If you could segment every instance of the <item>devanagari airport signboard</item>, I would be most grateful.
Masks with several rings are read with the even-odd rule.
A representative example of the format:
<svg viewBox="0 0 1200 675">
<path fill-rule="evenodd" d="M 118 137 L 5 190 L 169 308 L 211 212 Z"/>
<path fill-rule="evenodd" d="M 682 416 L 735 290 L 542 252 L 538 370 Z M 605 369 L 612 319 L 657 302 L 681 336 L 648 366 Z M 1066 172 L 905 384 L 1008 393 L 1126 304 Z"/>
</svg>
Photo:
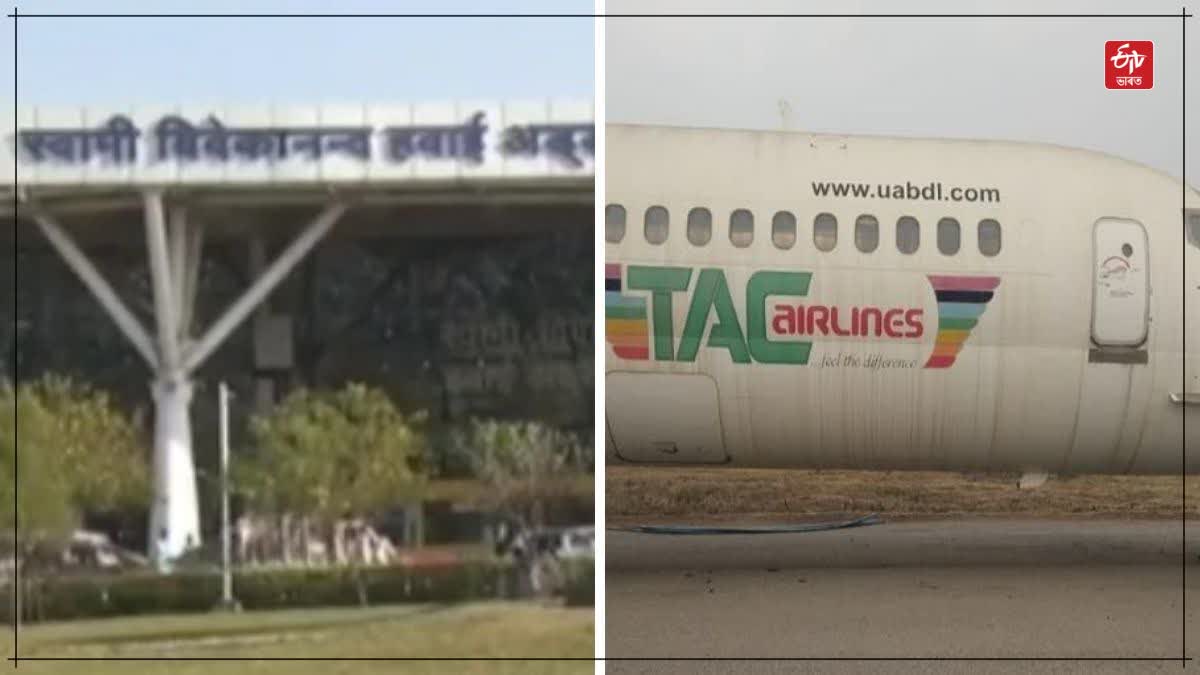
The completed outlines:
<svg viewBox="0 0 1200 675">
<path fill-rule="evenodd" d="M 0 174 L 11 185 L 16 161 L 21 185 L 104 185 L 236 183 L 351 183 L 426 180 L 591 177 L 594 172 L 594 133 L 592 103 L 553 102 L 350 106 L 153 109 L 128 110 L 28 108 L 20 111 L 15 135 L 10 116 L 7 153 Z"/>
</svg>

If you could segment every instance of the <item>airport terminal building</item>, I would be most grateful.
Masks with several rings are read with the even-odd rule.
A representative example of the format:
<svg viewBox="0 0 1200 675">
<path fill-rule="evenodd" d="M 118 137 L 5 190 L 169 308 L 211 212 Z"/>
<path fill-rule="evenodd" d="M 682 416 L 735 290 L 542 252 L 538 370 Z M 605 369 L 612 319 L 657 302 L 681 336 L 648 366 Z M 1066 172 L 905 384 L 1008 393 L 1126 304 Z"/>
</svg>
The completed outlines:
<svg viewBox="0 0 1200 675">
<path fill-rule="evenodd" d="M 591 102 L 536 101 L 390 105 L 323 105 L 304 107 L 21 108 L 2 154 L 5 259 L 16 260 L 16 274 L 0 274 L 0 302 L 0 376 L 21 382 L 51 372 L 73 375 L 114 393 L 153 434 L 155 490 L 149 537 L 152 554 L 166 560 L 199 543 L 202 529 L 196 470 L 216 465 L 216 382 L 227 381 L 239 396 L 234 419 L 266 408 L 296 387 L 329 387 L 356 380 L 385 388 L 405 410 L 428 410 L 433 421 L 452 424 L 474 416 L 531 418 L 591 433 L 593 409 L 593 110 Z"/>
</svg>

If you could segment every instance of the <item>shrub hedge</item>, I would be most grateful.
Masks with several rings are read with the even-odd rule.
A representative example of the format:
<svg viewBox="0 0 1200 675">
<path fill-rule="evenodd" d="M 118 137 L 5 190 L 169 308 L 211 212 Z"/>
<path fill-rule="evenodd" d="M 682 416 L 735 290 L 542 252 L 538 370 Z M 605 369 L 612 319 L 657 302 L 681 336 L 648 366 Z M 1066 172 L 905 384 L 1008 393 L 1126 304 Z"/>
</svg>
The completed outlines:
<svg viewBox="0 0 1200 675">
<path fill-rule="evenodd" d="M 234 575 L 234 595 L 244 610 L 414 602 L 452 602 L 513 597 L 517 586 L 513 566 L 504 563 L 468 562 L 452 566 L 297 569 L 261 569 L 240 571 Z M 22 579 L 25 589 L 21 611 L 23 621 L 62 620 L 140 614 L 208 611 L 217 606 L 221 595 L 221 575 L 210 572 L 188 572 L 165 575 L 141 573 L 134 574 Z M 11 624 L 13 609 L 11 586 L 0 590 L 0 617 Z"/>
<path fill-rule="evenodd" d="M 587 558 L 573 561 L 567 567 L 565 597 L 567 606 L 594 606 L 594 562 L 592 558 Z"/>
</svg>

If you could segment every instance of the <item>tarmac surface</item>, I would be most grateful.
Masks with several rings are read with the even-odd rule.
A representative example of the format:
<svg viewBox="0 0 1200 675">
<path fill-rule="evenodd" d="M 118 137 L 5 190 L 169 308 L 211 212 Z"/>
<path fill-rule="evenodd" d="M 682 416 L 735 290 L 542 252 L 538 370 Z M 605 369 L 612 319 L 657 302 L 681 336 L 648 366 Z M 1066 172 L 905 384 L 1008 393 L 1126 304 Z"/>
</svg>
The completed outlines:
<svg viewBox="0 0 1200 675">
<path fill-rule="evenodd" d="M 914 673 L 1117 673 L 1178 672 L 1183 669 L 1185 588 L 1187 656 L 1200 657 L 1200 527 L 1188 526 L 1186 540 L 1180 521 L 1009 520 L 973 519 L 893 523 L 850 529 L 798 534 L 669 536 L 608 531 L 606 541 L 606 644 L 608 673 L 856 673 L 879 672 Z M 1061 661 L 795 661 L 620 661 L 624 658 L 925 659 L 1072 659 Z M 1078 661 L 1082 658 L 1113 659 L 1131 657 L 1174 661 Z M 1187 671 L 1200 671 L 1200 661 L 1186 663 Z"/>
</svg>

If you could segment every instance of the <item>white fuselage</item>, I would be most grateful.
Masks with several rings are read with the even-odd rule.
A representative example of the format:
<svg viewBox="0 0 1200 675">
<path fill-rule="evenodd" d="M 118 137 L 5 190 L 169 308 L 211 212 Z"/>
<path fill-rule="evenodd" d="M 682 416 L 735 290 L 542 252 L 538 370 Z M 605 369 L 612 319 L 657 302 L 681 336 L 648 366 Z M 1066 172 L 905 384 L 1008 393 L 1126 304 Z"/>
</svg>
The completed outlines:
<svg viewBox="0 0 1200 675">
<path fill-rule="evenodd" d="M 607 452 L 611 461 L 882 469 L 968 469 L 1114 473 L 1180 473 L 1195 472 L 1200 465 L 1200 306 L 1200 247 L 1184 235 L 1183 216 L 1200 208 L 1200 194 L 1165 174 L 1103 154 L 1052 146 L 1003 142 L 814 136 L 810 134 L 608 125 L 607 134 L 606 357 Z"/>
</svg>

